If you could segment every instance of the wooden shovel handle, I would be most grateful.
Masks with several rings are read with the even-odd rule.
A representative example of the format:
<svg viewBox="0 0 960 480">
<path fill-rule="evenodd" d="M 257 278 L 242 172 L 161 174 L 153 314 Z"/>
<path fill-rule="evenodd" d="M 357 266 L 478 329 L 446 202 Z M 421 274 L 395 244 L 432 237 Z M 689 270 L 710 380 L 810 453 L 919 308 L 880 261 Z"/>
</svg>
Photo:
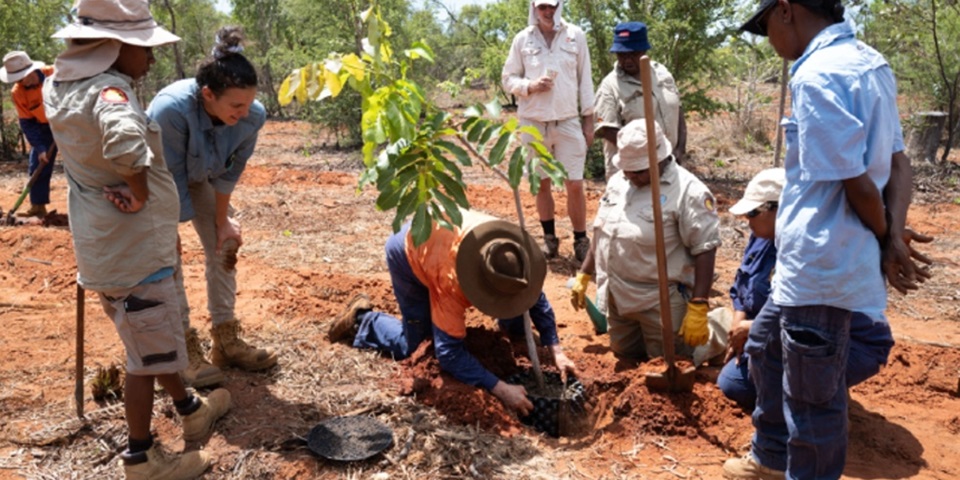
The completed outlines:
<svg viewBox="0 0 960 480">
<path fill-rule="evenodd" d="M 672 315 L 668 287 L 667 260 L 664 242 L 664 232 L 661 203 L 659 161 L 657 154 L 657 144 L 653 103 L 652 86 L 654 82 L 650 58 L 645 55 L 640 58 L 640 66 L 641 80 L 644 104 L 644 115 L 646 124 L 649 167 L 655 228 L 659 294 L 660 294 L 660 312 L 662 327 L 664 358 L 670 370 L 674 370 L 674 341 Z"/>
</svg>

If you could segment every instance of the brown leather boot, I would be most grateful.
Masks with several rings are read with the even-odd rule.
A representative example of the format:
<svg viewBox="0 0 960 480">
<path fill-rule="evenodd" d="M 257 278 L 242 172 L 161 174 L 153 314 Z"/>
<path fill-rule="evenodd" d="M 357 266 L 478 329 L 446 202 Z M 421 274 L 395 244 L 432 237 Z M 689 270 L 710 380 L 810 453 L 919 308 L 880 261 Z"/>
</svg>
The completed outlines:
<svg viewBox="0 0 960 480">
<path fill-rule="evenodd" d="M 42 205 L 31 205 L 31 208 L 26 211 L 17 213 L 16 216 L 21 217 L 35 217 L 42 218 L 46 217 L 47 213 L 46 206 L 41 204 Z"/>
<path fill-rule="evenodd" d="M 197 441 L 201 440 L 211 432 L 216 421 L 224 415 L 231 408 L 231 395 L 227 389 L 219 388 L 212 392 L 205 398 L 199 395 L 195 395 L 201 403 L 201 407 L 194 412 L 181 418 L 183 430 L 183 437 L 185 441 Z"/>
<path fill-rule="evenodd" d="M 213 364 L 222 368 L 232 366 L 249 371 L 258 371 L 268 369 L 276 365 L 277 361 L 277 354 L 270 349 L 260 349 L 250 346 L 240 337 L 241 327 L 237 320 L 233 320 L 214 326 L 211 332 L 213 340 L 213 346 L 211 354 L 211 359 Z"/>
<path fill-rule="evenodd" d="M 365 310 L 370 310 L 373 308 L 370 298 L 365 294 L 361 293 L 354 296 L 343 311 L 339 315 L 330 326 L 328 332 L 328 339 L 332 342 L 336 342 L 348 337 L 355 335 L 357 330 L 357 316 L 360 311 Z"/>
<path fill-rule="evenodd" d="M 211 463 L 210 453 L 200 451 L 191 451 L 180 454 L 169 453 L 156 444 L 148 450 L 132 454 L 125 452 L 120 455 L 124 478 L 128 480 L 178 480 L 195 479 L 208 469 Z"/>
<path fill-rule="evenodd" d="M 195 388 L 201 388 L 219 384 L 224 381 L 224 376 L 221 370 L 207 361 L 204 356 L 204 354 L 197 330 L 194 328 L 189 328 L 186 333 L 186 344 L 188 356 L 188 366 L 185 370 L 181 372 L 181 376 L 185 383 Z"/>
</svg>

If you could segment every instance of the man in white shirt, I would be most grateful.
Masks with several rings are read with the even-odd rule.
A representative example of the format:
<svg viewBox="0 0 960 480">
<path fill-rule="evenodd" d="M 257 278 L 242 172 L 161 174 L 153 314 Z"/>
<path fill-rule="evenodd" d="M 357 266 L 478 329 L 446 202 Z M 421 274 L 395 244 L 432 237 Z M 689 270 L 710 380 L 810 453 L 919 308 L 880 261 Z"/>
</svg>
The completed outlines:
<svg viewBox="0 0 960 480">
<path fill-rule="evenodd" d="M 506 91 L 518 97 L 518 115 L 521 125 L 534 125 L 543 137 L 543 144 L 564 167 L 568 175 L 565 185 L 567 193 L 567 208 L 574 232 L 574 250 L 576 261 L 582 262 L 591 245 L 586 233 L 586 205 L 583 183 L 584 166 L 587 147 L 594 139 L 594 98 L 589 51 L 583 30 L 561 19 L 562 0 L 531 0 L 529 13 L 530 25 L 515 36 L 509 54 L 502 71 L 502 82 Z M 555 207 L 549 178 L 542 178 L 537 199 L 537 209 L 544 232 L 545 253 L 548 258 L 557 257 L 559 246 L 554 224 Z"/>
</svg>

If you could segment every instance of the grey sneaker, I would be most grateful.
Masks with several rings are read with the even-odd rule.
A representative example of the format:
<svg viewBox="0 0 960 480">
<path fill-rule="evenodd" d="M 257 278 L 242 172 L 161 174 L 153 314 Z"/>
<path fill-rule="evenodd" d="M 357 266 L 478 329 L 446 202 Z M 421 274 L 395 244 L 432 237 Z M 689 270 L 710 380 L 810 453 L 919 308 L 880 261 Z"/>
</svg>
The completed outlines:
<svg viewBox="0 0 960 480">
<path fill-rule="evenodd" d="M 574 249 L 575 257 L 576 261 L 582 263 L 586 257 L 590 249 L 590 241 L 588 237 L 582 237 L 574 240 Z"/>
<path fill-rule="evenodd" d="M 544 255 L 548 258 L 553 258 L 557 257 L 558 253 L 559 245 L 559 240 L 556 235 L 548 234 L 544 234 L 544 246 L 543 251 Z"/>
</svg>

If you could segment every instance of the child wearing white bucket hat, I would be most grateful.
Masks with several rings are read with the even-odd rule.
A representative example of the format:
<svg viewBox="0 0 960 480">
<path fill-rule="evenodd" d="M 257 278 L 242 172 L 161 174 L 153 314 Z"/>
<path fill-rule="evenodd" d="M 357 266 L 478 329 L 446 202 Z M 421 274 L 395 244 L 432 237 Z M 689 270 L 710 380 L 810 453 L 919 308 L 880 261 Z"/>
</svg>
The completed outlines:
<svg viewBox="0 0 960 480">
<path fill-rule="evenodd" d="M 43 91 L 48 119 L 61 150 L 68 181 L 69 215 L 78 269 L 78 284 L 98 293 L 105 313 L 112 318 L 126 351 L 125 405 L 129 447 L 120 455 L 123 472 L 127 479 L 187 479 L 197 477 L 211 465 L 209 454 L 197 450 L 178 455 L 166 454 L 153 440 L 150 430 L 155 381 L 169 393 L 182 422 L 185 441 L 201 441 L 230 406 L 230 393 L 220 388 L 205 398 L 187 392 L 178 372 L 186 366 L 187 355 L 174 280 L 179 202 L 176 187 L 163 159 L 159 126 L 147 117 L 134 92 L 132 83 L 145 75 L 154 61 L 152 48 L 180 40 L 177 36 L 156 25 L 146 0 L 80 0 L 75 4 L 74 22 L 53 35 L 66 40 L 68 48 L 55 60 L 56 73 L 46 81 Z"/>
</svg>

